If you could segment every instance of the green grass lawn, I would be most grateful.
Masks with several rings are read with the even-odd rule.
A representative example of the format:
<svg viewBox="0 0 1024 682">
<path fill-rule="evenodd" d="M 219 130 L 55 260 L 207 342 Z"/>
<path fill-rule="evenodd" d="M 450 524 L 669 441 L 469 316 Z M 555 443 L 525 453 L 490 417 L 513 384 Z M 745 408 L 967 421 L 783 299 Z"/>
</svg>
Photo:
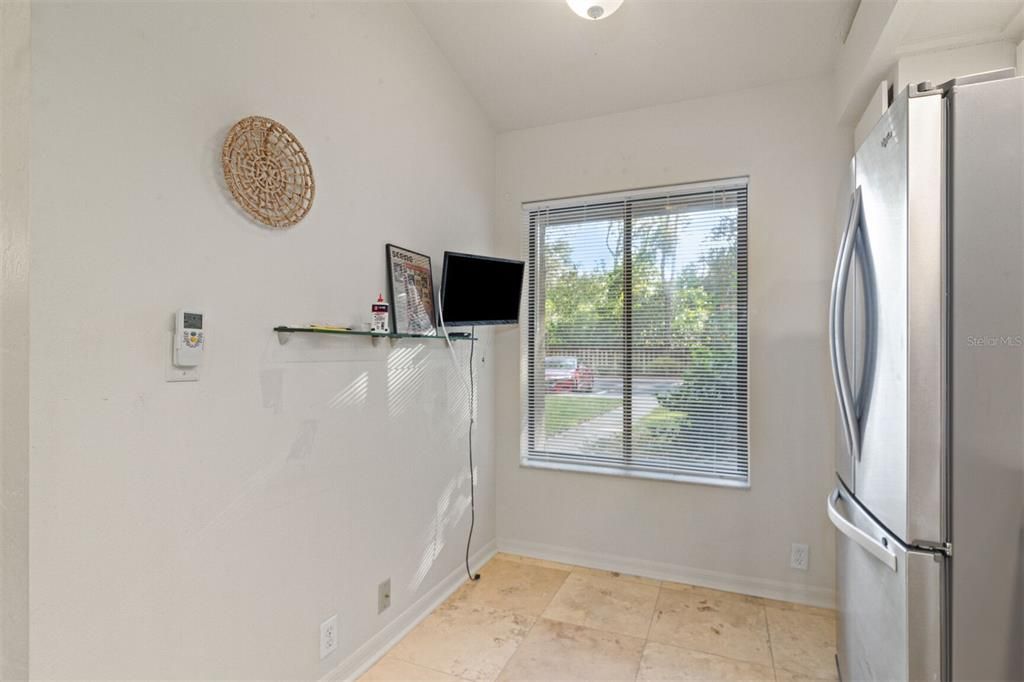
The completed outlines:
<svg viewBox="0 0 1024 682">
<path fill-rule="evenodd" d="M 643 438 L 656 438 L 667 433 L 671 434 L 683 428 L 687 420 L 686 413 L 671 410 L 659 405 L 637 422 L 636 431 Z"/>
<path fill-rule="evenodd" d="M 621 398 L 601 396 L 565 395 L 548 395 L 545 399 L 544 413 L 545 417 L 544 424 L 545 435 L 550 436 L 556 435 L 581 423 L 606 413 L 621 406 L 622 402 Z"/>
</svg>

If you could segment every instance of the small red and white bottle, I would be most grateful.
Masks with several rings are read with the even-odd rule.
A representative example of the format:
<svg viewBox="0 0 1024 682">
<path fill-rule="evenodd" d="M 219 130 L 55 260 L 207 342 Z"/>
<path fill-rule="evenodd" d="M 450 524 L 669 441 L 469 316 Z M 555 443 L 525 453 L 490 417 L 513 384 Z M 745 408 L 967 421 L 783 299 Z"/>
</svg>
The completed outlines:
<svg viewBox="0 0 1024 682">
<path fill-rule="evenodd" d="M 390 319 L 389 312 L 389 304 L 384 301 L 382 294 L 379 294 L 376 302 L 372 304 L 371 309 L 372 314 L 371 318 L 370 331 L 373 333 L 380 333 L 384 334 L 389 333 L 389 323 Z"/>
</svg>

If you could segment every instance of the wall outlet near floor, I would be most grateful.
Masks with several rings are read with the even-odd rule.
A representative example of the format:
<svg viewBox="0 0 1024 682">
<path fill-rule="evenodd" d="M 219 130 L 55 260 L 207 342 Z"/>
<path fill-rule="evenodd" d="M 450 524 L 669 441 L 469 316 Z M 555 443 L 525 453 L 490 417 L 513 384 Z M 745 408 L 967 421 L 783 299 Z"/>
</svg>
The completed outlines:
<svg viewBox="0 0 1024 682">
<path fill-rule="evenodd" d="M 791 545 L 791 553 L 790 564 L 792 568 L 806 571 L 808 569 L 809 555 L 809 550 L 808 545 L 795 543 Z"/>
<path fill-rule="evenodd" d="M 390 606 L 391 602 L 391 583 L 390 578 L 388 578 L 378 585 L 378 614 L 380 614 Z"/>
<path fill-rule="evenodd" d="M 325 658 L 337 649 L 338 645 L 338 618 L 336 614 L 320 624 L 320 656 L 321 660 Z"/>
</svg>

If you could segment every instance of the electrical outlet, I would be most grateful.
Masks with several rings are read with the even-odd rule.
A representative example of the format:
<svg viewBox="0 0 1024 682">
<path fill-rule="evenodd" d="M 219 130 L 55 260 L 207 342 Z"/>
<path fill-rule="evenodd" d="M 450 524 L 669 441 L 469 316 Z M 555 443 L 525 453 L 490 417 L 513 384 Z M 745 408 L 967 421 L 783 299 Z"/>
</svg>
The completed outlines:
<svg viewBox="0 0 1024 682">
<path fill-rule="evenodd" d="M 320 658 L 324 659 L 338 648 L 338 618 L 336 613 L 320 625 Z"/>
<path fill-rule="evenodd" d="M 391 603 L 391 583 L 390 578 L 388 578 L 378 585 L 378 613 L 381 613 L 389 607 Z"/>
<path fill-rule="evenodd" d="M 792 568 L 806 571 L 808 569 L 809 557 L 809 550 L 808 545 L 795 543 L 791 545 L 791 553 L 790 564 Z"/>
</svg>

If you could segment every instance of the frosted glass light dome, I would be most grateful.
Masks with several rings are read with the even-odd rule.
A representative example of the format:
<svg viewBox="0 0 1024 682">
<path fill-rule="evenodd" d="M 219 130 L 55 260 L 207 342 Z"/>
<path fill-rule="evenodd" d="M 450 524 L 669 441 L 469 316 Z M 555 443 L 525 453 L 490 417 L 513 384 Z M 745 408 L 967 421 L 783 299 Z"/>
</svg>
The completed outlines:
<svg viewBox="0 0 1024 682">
<path fill-rule="evenodd" d="M 567 3 L 574 13 L 585 19 L 592 20 L 597 20 L 605 18 L 614 13 L 622 4 L 624 0 L 567 0 Z"/>
</svg>

